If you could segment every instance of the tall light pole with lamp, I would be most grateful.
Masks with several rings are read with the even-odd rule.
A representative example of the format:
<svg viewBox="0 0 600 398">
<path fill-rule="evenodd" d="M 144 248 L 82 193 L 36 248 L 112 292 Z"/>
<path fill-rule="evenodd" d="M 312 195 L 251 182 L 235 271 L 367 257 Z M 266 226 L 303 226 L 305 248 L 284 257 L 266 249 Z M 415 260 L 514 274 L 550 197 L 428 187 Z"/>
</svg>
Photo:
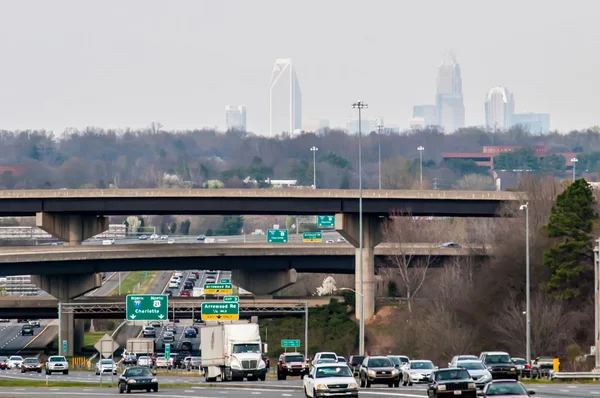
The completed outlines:
<svg viewBox="0 0 600 398">
<path fill-rule="evenodd" d="M 359 326 L 359 355 L 364 355 L 364 301 L 363 292 L 364 294 L 363 285 L 363 225 L 362 182 L 362 146 L 361 117 L 362 109 L 368 108 L 368 105 L 359 100 L 351 105 L 353 109 L 358 109 L 358 132 L 359 160 L 358 164 L 359 166 L 358 170 L 359 174 L 359 271 L 359 291 L 360 289 L 359 298 L 360 296 L 359 305 L 360 309 Z"/>
<path fill-rule="evenodd" d="M 378 187 L 380 191 L 382 188 L 382 183 L 381 176 L 382 178 L 381 169 L 382 166 L 381 161 L 381 136 L 384 126 L 378 123 L 376 127 L 378 131 L 378 183 L 379 181 Z"/>
<path fill-rule="evenodd" d="M 576 175 L 576 165 L 578 161 L 578 158 L 574 157 L 569 160 L 572 162 L 573 166 L 572 168 L 573 172 L 573 182 L 575 181 Z"/>
<path fill-rule="evenodd" d="M 528 203 L 520 206 L 520 210 L 525 210 L 526 222 L 526 360 L 528 364 L 531 364 L 531 315 L 530 292 L 530 264 L 529 241 L 529 214 Z"/>
<path fill-rule="evenodd" d="M 359 351 L 360 351 L 359 355 L 364 355 L 364 345 L 365 341 L 364 330 L 364 319 L 362 316 L 362 312 L 359 320 Z M 350 291 L 354 293 L 360 297 L 362 303 L 363 296 L 362 294 L 353 289 L 349 288 L 339 288 L 338 291 Z M 360 333 L 361 329 L 364 333 Z"/>
<path fill-rule="evenodd" d="M 319 149 L 315 146 L 314 146 L 310 148 L 310 149 L 313 154 L 313 189 L 315 189 L 317 188 L 316 183 L 316 153 L 318 150 Z"/>
<path fill-rule="evenodd" d="M 423 187 L 423 165 L 422 154 L 424 150 L 424 146 L 420 146 L 416 149 L 419 151 L 420 165 L 420 188 L 422 191 Z"/>
</svg>

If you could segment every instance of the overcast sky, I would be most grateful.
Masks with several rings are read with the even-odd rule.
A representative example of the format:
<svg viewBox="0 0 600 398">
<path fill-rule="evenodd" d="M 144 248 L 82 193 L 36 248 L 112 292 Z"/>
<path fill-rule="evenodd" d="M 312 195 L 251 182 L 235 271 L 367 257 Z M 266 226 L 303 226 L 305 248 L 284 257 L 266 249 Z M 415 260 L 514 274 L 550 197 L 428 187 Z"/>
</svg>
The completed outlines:
<svg viewBox="0 0 600 398">
<path fill-rule="evenodd" d="M 383 116 L 386 123 L 407 127 L 414 104 L 434 103 L 437 68 L 445 51 L 453 50 L 461 67 L 467 125 L 483 125 L 485 92 L 495 85 L 506 86 L 514 95 L 517 112 L 551 113 L 551 128 L 566 131 L 600 124 L 600 34 L 597 28 L 600 0 L 506 0 L 499 2 L 475 0 L 369 0 L 262 0 L 122 1 L 0 0 L 0 129 L 47 128 L 61 133 L 66 127 L 145 127 L 152 121 L 160 121 L 166 129 L 186 129 L 216 126 L 225 128 L 224 105 L 248 105 L 248 130 L 268 135 L 268 87 L 275 58 L 292 58 L 303 93 L 303 119 L 328 118 L 333 126 L 342 126 L 353 113 L 349 105 L 359 99 L 369 104 L 368 117 Z"/>
</svg>

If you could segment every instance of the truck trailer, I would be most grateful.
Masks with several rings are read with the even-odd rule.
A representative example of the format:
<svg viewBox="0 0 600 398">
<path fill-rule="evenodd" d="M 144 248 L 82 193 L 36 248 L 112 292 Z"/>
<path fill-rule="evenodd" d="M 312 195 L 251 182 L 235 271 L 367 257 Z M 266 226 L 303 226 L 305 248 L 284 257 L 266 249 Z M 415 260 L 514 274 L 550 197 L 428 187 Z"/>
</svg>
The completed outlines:
<svg viewBox="0 0 600 398">
<path fill-rule="evenodd" d="M 206 381 L 211 382 L 218 378 L 222 381 L 241 381 L 246 378 L 248 381 L 265 380 L 267 371 L 266 364 L 262 358 L 262 345 L 259 330 L 259 325 L 254 323 L 220 323 L 213 325 L 208 325 L 200 329 L 201 353 L 201 365 L 204 371 Z"/>
</svg>

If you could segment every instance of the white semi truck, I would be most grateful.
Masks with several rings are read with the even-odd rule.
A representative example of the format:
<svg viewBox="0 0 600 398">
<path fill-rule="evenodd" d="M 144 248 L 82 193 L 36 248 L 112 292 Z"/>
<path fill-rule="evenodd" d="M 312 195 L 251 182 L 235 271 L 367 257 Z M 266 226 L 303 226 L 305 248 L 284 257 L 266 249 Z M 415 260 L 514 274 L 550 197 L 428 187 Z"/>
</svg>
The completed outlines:
<svg viewBox="0 0 600 398">
<path fill-rule="evenodd" d="M 259 330 L 259 325 L 255 323 L 233 323 L 220 323 L 206 326 L 200 329 L 201 353 L 201 365 L 204 371 L 206 381 L 216 381 L 217 377 L 222 381 L 241 381 L 245 378 L 250 381 L 265 380 L 267 371 L 266 364 L 262 358 L 262 345 Z"/>
</svg>

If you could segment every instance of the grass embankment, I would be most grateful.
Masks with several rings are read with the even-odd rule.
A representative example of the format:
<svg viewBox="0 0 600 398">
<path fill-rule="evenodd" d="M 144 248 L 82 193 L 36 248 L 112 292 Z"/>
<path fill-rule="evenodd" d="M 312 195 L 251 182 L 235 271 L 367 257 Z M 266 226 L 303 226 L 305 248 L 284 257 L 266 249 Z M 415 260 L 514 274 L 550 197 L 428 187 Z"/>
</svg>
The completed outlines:
<svg viewBox="0 0 600 398">
<path fill-rule="evenodd" d="M 347 356 L 353 354 L 358 344 L 358 325 L 348 317 L 348 304 L 332 300 L 327 306 L 309 308 L 308 345 L 309 357 L 322 350 L 335 352 Z M 287 349 L 288 353 L 296 350 L 304 354 L 305 326 L 305 320 L 303 314 L 299 316 L 271 319 L 259 320 L 262 341 L 269 344 L 268 357 L 272 359 L 277 357 L 285 351 L 281 346 L 281 340 L 289 339 L 293 340 L 299 339 L 302 345 L 298 348 Z"/>
<path fill-rule="evenodd" d="M 135 293 L 144 293 L 148 290 L 158 273 L 158 271 L 144 272 L 146 271 L 135 271 L 129 273 L 127 277 L 121 282 L 121 291 L 122 295 L 130 294 Z M 118 285 L 110 294 L 110 296 L 114 296 L 119 294 Z"/>
<path fill-rule="evenodd" d="M 88 332 L 84 334 L 84 341 L 83 345 L 87 347 L 87 346 L 92 347 L 103 337 L 106 332 Z"/>
</svg>

